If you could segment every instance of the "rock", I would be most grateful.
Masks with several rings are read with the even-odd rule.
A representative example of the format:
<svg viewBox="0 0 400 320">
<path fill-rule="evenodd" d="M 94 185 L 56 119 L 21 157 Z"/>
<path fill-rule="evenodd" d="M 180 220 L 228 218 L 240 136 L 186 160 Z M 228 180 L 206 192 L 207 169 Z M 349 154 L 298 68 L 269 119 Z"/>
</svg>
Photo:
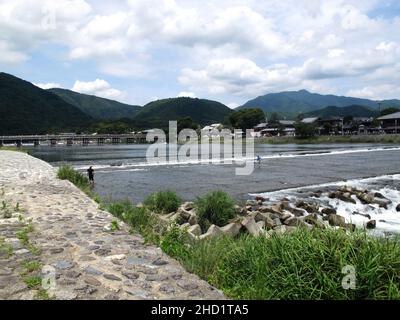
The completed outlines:
<svg viewBox="0 0 400 320">
<path fill-rule="evenodd" d="M 196 283 L 188 281 L 184 281 L 182 280 L 177 282 L 177 286 L 185 290 L 190 291 L 188 290 L 193 290 L 198 289 L 199 286 Z"/>
<path fill-rule="evenodd" d="M 184 231 L 189 229 L 191 226 L 189 223 L 185 223 L 183 224 L 179 227 L 179 228 Z"/>
<path fill-rule="evenodd" d="M 231 223 L 221 228 L 221 231 L 226 235 L 228 235 L 233 237 L 238 236 L 242 228 L 242 224 L 238 223 Z"/>
<path fill-rule="evenodd" d="M 73 270 L 71 270 L 66 273 L 66 277 L 73 279 L 75 279 L 79 277 L 80 277 L 81 273 Z"/>
<path fill-rule="evenodd" d="M 396 211 L 399 212 L 400 212 L 400 205 L 399 203 L 396 207 Z"/>
<path fill-rule="evenodd" d="M 301 201 L 296 203 L 296 207 L 306 210 L 309 214 L 310 213 L 318 212 L 318 207 L 315 205 L 310 204 L 303 201 Z"/>
<path fill-rule="evenodd" d="M 358 203 L 356 201 L 352 198 L 350 193 L 338 193 L 337 198 L 342 201 L 354 204 Z"/>
<path fill-rule="evenodd" d="M 356 215 L 364 216 L 364 217 L 369 219 L 370 220 L 371 220 L 371 216 L 368 214 L 363 214 L 358 212 L 354 212 L 351 214 Z"/>
<path fill-rule="evenodd" d="M 284 223 L 286 226 L 293 227 L 306 227 L 307 225 L 304 221 L 297 217 L 292 217 L 284 221 Z"/>
<path fill-rule="evenodd" d="M 261 196 L 258 196 L 254 199 L 258 202 L 259 201 L 263 202 L 267 201 L 267 199 Z"/>
<path fill-rule="evenodd" d="M 280 219 L 282 221 L 284 221 L 292 217 L 292 215 L 288 213 L 286 213 L 282 215 Z"/>
<path fill-rule="evenodd" d="M 242 225 L 247 229 L 248 233 L 254 236 L 259 236 L 262 232 L 262 228 L 259 227 L 256 222 L 254 218 L 250 217 L 246 217 L 242 222 Z"/>
<path fill-rule="evenodd" d="M 372 194 L 367 194 L 360 192 L 359 191 L 356 195 L 359 200 L 364 204 L 370 204 L 374 202 L 375 198 Z"/>
<path fill-rule="evenodd" d="M 94 251 L 95 255 L 100 256 L 106 256 L 111 253 L 111 250 L 109 249 L 98 249 L 100 250 L 96 250 L 95 253 Z"/>
<path fill-rule="evenodd" d="M 157 275 L 150 275 L 146 276 L 146 281 L 148 281 L 155 282 L 153 281 L 159 282 L 168 280 L 170 278 L 166 275 L 159 275 L 155 274 Z"/>
<path fill-rule="evenodd" d="M 352 232 L 356 231 L 356 225 L 354 224 L 346 224 L 345 227 L 346 229 Z"/>
<path fill-rule="evenodd" d="M 191 212 L 187 210 L 186 210 L 181 207 L 182 208 L 179 208 L 178 212 L 180 216 L 180 217 L 184 219 L 184 221 L 188 221 L 189 220 L 191 216 Z"/>
<path fill-rule="evenodd" d="M 64 270 L 68 270 L 73 268 L 74 267 L 74 263 L 70 261 L 59 261 L 54 264 L 54 265 L 57 269 Z"/>
<path fill-rule="evenodd" d="M 265 222 L 264 221 L 260 221 L 256 223 L 260 228 L 260 229 L 264 229 L 265 227 Z"/>
<path fill-rule="evenodd" d="M 126 255 L 124 254 L 119 254 L 121 255 L 116 255 L 108 256 L 104 258 L 107 261 L 122 260 L 126 259 Z"/>
<path fill-rule="evenodd" d="M 204 234 L 200 236 L 200 240 L 212 238 L 219 237 L 219 236 L 223 235 L 223 233 L 221 229 L 217 226 L 216 225 L 212 225 L 205 234 Z"/>
<path fill-rule="evenodd" d="M 156 266 L 163 266 L 168 264 L 168 262 L 160 258 L 159 258 L 155 260 L 152 264 Z"/>
<path fill-rule="evenodd" d="M 84 279 L 85 283 L 86 283 L 93 286 L 101 286 L 102 283 L 98 280 L 95 278 L 90 276 L 86 276 Z"/>
<path fill-rule="evenodd" d="M 376 220 L 372 220 L 368 222 L 367 221 L 366 228 L 369 229 L 375 229 L 376 227 Z"/>
<path fill-rule="evenodd" d="M 277 227 L 273 229 L 274 233 L 274 234 L 281 235 L 285 234 L 287 230 L 285 225 L 280 225 L 282 226 L 277 226 Z"/>
<path fill-rule="evenodd" d="M 274 226 L 278 226 L 282 225 L 282 223 L 280 219 L 278 218 L 276 218 L 272 221 L 274 222 Z"/>
<path fill-rule="evenodd" d="M 51 250 L 50 248 L 50 253 L 53 254 L 58 254 L 63 252 L 64 250 L 64 248 L 52 248 Z"/>
<path fill-rule="evenodd" d="M 122 279 L 112 274 L 104 274 L 103 277 L 108 280 L 115 281 L 122 281 Z"/>
<path fill-rule="evenodd" d="M 202 231 L 200 225 L 196 224 L 197 225 L 194 225 L 190 227 L 189 226 L 188 232 L 191 233 L 196 236 L 200 236 L 202 233 Z"/>
<path fill-rule="evenodd" d="M 131 280 L 135 280 L 139 278 L 139 274 L 133 272 L 123 271 L 122 270 L 122 275 Z"/>
<path fill-rule="evenodd" d="M 181 208 L 185 209 L 183 210 L 189 211 L 193 210 L 195 206 L 193 202 L 185 202 L 185 203 L 181 205 Z"/>
<path fill-rule="evenodd" d="M 321 212 L 322 214 L 329 215 L 336 215 L 337 213 L 336 209 L 332 208 L 323 208 Z"/>
<path fill-rule="evenodd" d="M 378 206 L 385 209 L 388 209 L 388 204 L 389 206 L 392 202 L 391 200 L 387 199 L 374 199 L 374 201 L 373 203 L 380 205 Z"/>
<path fill-rule="evenodd" d="M 93 275 L 101 275 L 104 273 L 90 266 L 89 266 L 85 268 L 84 271 L 85 273 Z"/>
<path fill-rule="evenodd" d="M 192 226 L 197 225 L 198 223 L 198 219 L 197 215 L 192 212 L 190 218 L 189 217 L 188 223 Z"/>
<path fill-rule="evenodd" d="M 387 198 L 383 196 L 384 195 L 379 192 L 375 192 L 374 195 L 375 198 L 386 199 L 387 199 Z"/>
<path fill-rule="evenodd" d="M 318 215 L 316 213 L 312 213 L 314 214 L 311 214 L 305 217 L 304 220 L 305 222 L 310 224 L 313 225 L 318 225 L 316 224 L 320 221 L 318 221 Z"/>
<path fill-rule="evenodd" d="M 336 226 L 345 227 L 346 225 L 345 218 L 341 216 L 336 214 L 331 214 L 333 215 L 329 215 L 328 220 L 330 225 L 332 226 Z"/>
<path fill-rule="evenodd" d="M 258 202 L 255 200 L 247 200 L 246 205 L 246 206 L 250 206 L 253 207 L 258 205 Z"/>
<path fill-rule="evenodd" d="M 256 216 L 254 218 L 257 223 L 262 222 L 263 222 L 264 226 L 262 228 L 266 227 L 270 229 L 275 227 L 276 225 L 274 221 L 271 217 L 271 213 L 267 213 L 257 212 Z"/>
</svg>

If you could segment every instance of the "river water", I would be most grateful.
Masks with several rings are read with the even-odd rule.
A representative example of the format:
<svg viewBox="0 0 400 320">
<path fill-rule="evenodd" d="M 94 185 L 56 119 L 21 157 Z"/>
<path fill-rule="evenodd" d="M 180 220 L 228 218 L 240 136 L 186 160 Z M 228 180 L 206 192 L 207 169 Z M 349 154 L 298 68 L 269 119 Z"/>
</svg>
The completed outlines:
<svg viewBox="0 0 400 320">
<path fill-rule="evenodd" d="M 256 164 L 253 173 L 247 176 L 236 176 L 235 171 L 238 165 L 218 163 L 196 163 L 185 161 L 173 164 L 166 162 L 149 164 L 146 160 L 146 152 L 149 145 L 128 145 L 76 146 L 71 147 L 61 146 L 54 147 L 42 146 L 32 149 L 32 155 L 57 166 L 68 164 L 83 172 L 90 166 L 94 167 L 96 174 L 95 192 L 111 200 L 128 199 L 137 203 L 153 192 L 168 189 L 176 191 L 184 200 L 191 200 L 212 190 L 224 190 L 237 199 L 244 200 L 256 195 L 261 194 L 269 198 L 302 197 L 305 190 L 327 188 L 343 184 L 356 186 L 382 193 L 394 202 L 388 209 L 365 207 L 360 204 L 334 203 L 329 198 L 317 200 L 339 208 L 338 213 L 343 215 L 356 224 L 362 224 L 366 218 L 352 215 L 354 211 L 366 212 L 372 217 L 381 220 L 377 229 L 392 232 L 400 231 L 400 213 L 396 212 L 395 207 L 400 201 L 400 145 L 366 144 L 273 145 L 255 145 L 255 154 L 262 157 L 261 165 Z M 248 161 L 254 162 L 252 157 Z"/>
</svg>

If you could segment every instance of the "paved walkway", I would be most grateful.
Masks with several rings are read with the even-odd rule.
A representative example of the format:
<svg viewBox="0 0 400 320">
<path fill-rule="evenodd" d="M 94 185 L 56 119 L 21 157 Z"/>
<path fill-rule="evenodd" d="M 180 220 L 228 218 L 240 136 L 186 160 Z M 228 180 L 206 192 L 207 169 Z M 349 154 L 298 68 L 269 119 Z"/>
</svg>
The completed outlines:
<svg viewBox="0 0 400 320">
<path fill-rule="evenodd" d="M 114 219 L 110 214 L 99 210 L 95 203 L 69 182 L 58 180 L 52 167 L 46 163 L 24 154 L 15 152 L 0 151 L 0 299 L 40 299 L 48 296 L 63 299 L 222 299 L 224 295 L 196 276 L 188 273 L 175 261 L 162 253 L 159 248 L 145 244 L 141 236 L 129 234 L 127 227 L 123 225 L 119 232 L 106 231 Z M 46 291 L 42 290 L 41 279 L 45 278 Z"/>
</svg>

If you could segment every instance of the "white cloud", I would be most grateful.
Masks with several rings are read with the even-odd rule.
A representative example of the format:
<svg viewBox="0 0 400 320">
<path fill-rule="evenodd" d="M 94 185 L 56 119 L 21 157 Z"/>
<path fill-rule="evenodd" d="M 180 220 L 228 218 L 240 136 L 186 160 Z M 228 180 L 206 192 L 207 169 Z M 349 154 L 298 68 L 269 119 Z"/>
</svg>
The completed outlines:
<svg viewBox="0 0 400 320">
<path fill-rule="evenodd" d="M 179 78 L 180 83 L 197 91 L 206 92 L 213 94 L 223 94 L 227 93 L 236 95 L 257 94 L 286 87 L 294 87 L 300 83 L 299 74 L 299 70 L 295 68 L 290 68 L 284 64 L 278 64 L 263 68 L 259 66 L 254 62 L 247 59 L 240 58 L 236 59 L 223 59 L 211 60 L 204 70 L 194 70 L 189 68 L 183 69 Z"/>
<path fill-rule="evenodd" d="M 106 81 L 101 79 L 96 79 L 95 81 L 85 82 L 77 80 L 71 90 L 74 91 L 85 94 L 93 95 L 104 98 L 111 99 L 116 99 L 120 100 L 125 98 L 125 93 L 119 90 L 112 88 L 110 84 Z"/>
<path fill-rule="evenodd" d="M 196 94 L 193 92 L 187 92 L 183 91 L 185 92 L 181 92 L 176 96 L 179 97 L 186 97 L 193 98 L 197 98 Z"/>
<path fill-rule="evenodd" d="M 391 99 L 394 97 L 400 97 L 400 89 L 398 85 L 386 84 L 380 84 L 382 85 L 378 85 L 371 87 L 366 87 L 359 89 L 353 89 L 348 91 L 347 93 L 350 97 L 351 96 L 370 99 L 377 100 Z"/>
<path fill-rule="evenodd" d="M 81 0 L 0 0 L 0 63 L 8 65 L 29 63 L 32 53 L 48 58 L 48 47 L 55 44 L 58 48 L 56 60 L 74 65 L 79 60 L 80 66 L 90 61 L 91 72 L 125 78 L 140 78 L 150 82 L 149 88 L 168 88 L 171 95 L 179 91 L 179 83 L 185 85 L 185 89 L 198 95 L 211 95 L 215 98 L 224 97 L 225 102 L 235 100 L 227 95 L 235 95 L 245 98 L 274 91 L 298 88 L 320 88 L 326 92 L 333 91 L 344 94 L 352 90 L 356 93 L 367 95 L 378 95 L 384 93 L 371 92 L 371 88 L 387 85 L 399 87 L 400 35 L 400 17 L 376 16 L 373 11 L 380 8 L 388 9 L 378 0 L 312 0 L 301 3 L 297 0 L 276 1 L 236 0 L 203 1 L 187 0 L 133 0 L 112 2 Z M 109 84 L 106 88 L 89 90 L 110 97 L 124 96 L 123 92 L 113 88 Z M 54 28 L 45 28 L 42 22 L 51 19 L 54 13 Z M 160 93 L 143 90 L 149 96 Z"/>
<path fill-rule="evenodd" d="M 60 88 L 62 87 L 61 84 L 57 83 L 32 83 L 36 86 L 42 89 L 45 89 Z"/>
<path fill-rule="evenodd" d="M 228 103 L 227 106 L 232 109 L 235 109 L 240 106 L 240 104 L 236 102 L 230 102 L 232 103 Z"/>
</svg>

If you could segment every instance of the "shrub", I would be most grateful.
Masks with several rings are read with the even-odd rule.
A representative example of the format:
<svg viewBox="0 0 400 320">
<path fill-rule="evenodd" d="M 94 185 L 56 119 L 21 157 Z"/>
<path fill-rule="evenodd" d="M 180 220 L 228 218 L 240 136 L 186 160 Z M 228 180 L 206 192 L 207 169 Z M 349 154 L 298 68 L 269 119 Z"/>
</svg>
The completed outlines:
<svg viewBox="0 0 400 320">
<path fill-rule="evenodd" d="M 80 189 L 86 193 L 89 194 L 91 193 L 91 187 L 89 179 L 86 176 L 79 172 L 75 171 L 72 167 L 68 166 L 63 166 L 58 169 L 57 177 L 62 180 L 68 180 Z"/>
<path fill-rule="evenodd" d="M 208 194 L 203 197 L 198 198 L 195 204 L 197 210 L 197 214 L 199 219 L 199 223 L 203 231 L 207 231 L 210 225 L 214 224 L 221 227 L 228 223 L 230 219 L 234 218 L 236 214 L 235 209 L 235 204 L 233 200 L 229 195 L 222 191 L 216 191 Z"/>
<path fill-rule="evenodd" d="M 152 211 L 159 214 L 168 214 L 177 211 L 182 201 L 175 192 L 166 190 L 168 191 L 163 191 L 155 193 L 151 195 L 145 200 L 144 204 Z"/>
</svg>

